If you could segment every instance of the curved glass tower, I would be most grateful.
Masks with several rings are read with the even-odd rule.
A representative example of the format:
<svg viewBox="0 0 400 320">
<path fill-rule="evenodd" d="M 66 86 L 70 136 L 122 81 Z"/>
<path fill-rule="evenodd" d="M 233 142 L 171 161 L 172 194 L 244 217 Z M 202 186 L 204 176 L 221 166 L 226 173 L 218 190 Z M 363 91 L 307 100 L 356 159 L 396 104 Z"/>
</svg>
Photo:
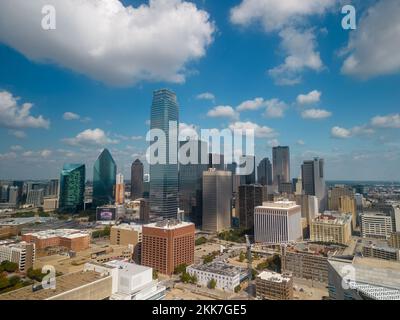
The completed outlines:
<svg viewBox="0 0 400 320">
<path fill-rule="evenodd" d="M 85 180 L 85 164 L 65 164 L 61 173 L 60 180 L 60 203 L 59 205 L 60 211 L 71 212 L 76 212 L 83 208 L 84 202 Z"/>
<path fill-rule="evenodd" d="M 165 89 L 154 91 L 151 112 L 151 129 L 160 129 L 164 131 L 166 138 L 165 145 L 161 145 L 160 149 L 165 150 L 166 154 L 166 164 L 158 164 L 150 165 L 150 207 L 151 213 L 163 218 L 176 218 L 178 206 L 178 164 L 176 160 L 169 158 L 170 148 L 177 148 L 170 151 L 178 153 L 177 134 L 175 131 L 175 136 L 170 137 L 169 126 L 169 122 L 172 121 L 176 123 L 177 128 L 179 128 L 179 109 L 176 96 L 172 91 Z"/>
<path fill-rule="evenodd" d="M 110 153 L 108 149 L 104 149 L 96 161 L 94 165 L 93 172 L 93 206 L 100 206 L 114 202 L 114 188 L 117 168 L 115 162 Z"/>
</svg>

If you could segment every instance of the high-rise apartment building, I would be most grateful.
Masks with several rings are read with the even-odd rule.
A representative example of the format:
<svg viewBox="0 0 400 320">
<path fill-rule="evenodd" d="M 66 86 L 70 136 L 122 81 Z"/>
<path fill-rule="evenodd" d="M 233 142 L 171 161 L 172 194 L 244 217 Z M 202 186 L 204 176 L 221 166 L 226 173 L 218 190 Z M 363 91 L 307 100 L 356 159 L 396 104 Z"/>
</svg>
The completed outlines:
<svg viewBox="0 0 400 320">
<path fill-rule="evenodd" d="M 219 232 L 231 228 L 231 201 L 232 195 L 231 190 L 232 180 L 232 175 L 230 171 L 218 171 L 214 169 L 209 169 L 209 171 L 203 172 L 203 205 L 202 228 L 203 230 L 211 232 Z"/>
<path fill-rule="evenodd" d="M 116 178 L 115 197 L 115 201 L 117 205 L 121 205 L 124 204 L 125 200 L 125 189 L 124 176 L 120 173 L 121 174 L 117 174 Z"/>
<path fill-rule="evenodd" d="M 392 218 L 385 213 L 377 212 L 372 212 L 368 213 L 361 214 L 361 234 L 363 238 L 371 238 L 388 240 L 390 237 L 393 231 Z"/>
<path fill-rule="evenodd" d="M 185 212 L 185 216 L 188 216 L 191 222 L 195 223 L 196 226 L 200 226 L 202 222 L 202 205 L 203 201 L 202 197 L 203 181 L 203 172 L 208 170 L 208 164 L 201 160 L 207 160 L 208 152 L 208 142 L 198 140 L 180 141 L 180 152 L 184 154 L 185 160 L 194 160 L 187 163 L 180 161 L 179 168 L 179 208 Z M 197 156 L 191 153 L 197 151 Z"/>
<path fill-rule="evenodd" d="M 324 176 L 324 159 L 315 158 L 314 160 L 308 161 L 304 161 L 301 168 L 302 170 L 302 179 L 304 194 L 309 195 L 313 195 L 317 197 L 319 202 L 319 210 L 322 212 L 327 209 L 327 191 Z"/>
<path fill-rule="evenodd" d="M 150 163 L 150 209 L 152 214 L 164 218 L 176 218 L 178 210 L 178 163 L 177 159 L 178 149 L 179 109 L 176 95 L 172 91 L 165 89 L 154 91 L 151 111 L 150 126 L 152 130 L 157 129 L 163 131 L 165 139 L 164 141 L 153 141 L 151 144 L 157 143 L 157 147 L 158 157 L 165 156 L 165 164 L 161 163 Z M 155 154 L 150 154 L 151 162 L 155 162 Z"/>
<path fill-rule="evenodd" d="M 84 203 L 85 181 L 85 164 L 65 164 L 61 173 L 60 182 L 60 196 L 59 207 L 61 211 L 75 212 L 83 208 Z"/>
<path fill-rule="evenodd" d="M 59 180 L 57 179 L 51 179 L 48 184 L 46 189 L 46 193 L 45 196 L 49 197 L 53 197 L 58 198 L 59 194 Z"/>
<path fill-rule="evenodd" d="M 330 215 L 321 215 L 313 219 L 312 220 L 310 226 L 310 235 L 311 241 L 320 242 L 332 243 L 346 245 L 348 244 L 351 238 L 351 221 L 352 223 L 351 215 L 347 214 L 335 214 Z"/>
<path fill-rule="evenodd" d="M 16 186 L 11 186 L 9 189 L 9 193 L 8 202 L 10 205 L 14 205 L 16 206 L 19 202 L 20 201 L 19 194 L 19 188 Z"/>
<path fill-rule="evenodd" d="M 270 158 L 264 158 L 259 164 L 257 168 L 257 180 L 259 184 L 264 185 L 272 185 L 272 181 L 273 177 L 272 176 L 272 165 L 269 159 Z"/>
<path fill-rule="evenodd" d="M 29 268 L 33 268 L 33 266 L 35 259 L 35 244 L 29 243 L 23 241 L 23 242 L 7 244 L 5 245 L 0 245 L 0 263 L 3 261 L 9 261 L 18 264 L 18 269 L 22 272 L 26 272 Z"/>
<path fill-rule="evenodd" d="M 343 185 L 336 185 L 330 189 L 328 193 L 328 206 L 329 210 L 336 211 L 340 210 L 339 209 L 340 203 L 340 197 L 346 196 L 350 196 L 350 197 L 354 196 L 354 193 L 353 189 L 347 186 Z"/>
<path fill-rule="evenodd" d="M 36 190 L 30 190 L 27 195 L 26 204 L 31 205 L 34 207 L 41 207 L 43 204 L 44 191 L 43 189 L 40 189 Z"/>
<path fill-rule="evenodd" d="M 302 238 L 301 213 L 301 207 L 294 202 L 285 200 L 284 201 L 268 202 L 264 202 L 262 206 L 256 207 L 254 213 L 254 227 L 255 241 L 275 244 L 286 243 L 292 241 L 296 241 Z"/>
<path fill-rule="evenodd" d="M 114 191 L 116 172 L 117 168 L 115 162 L 110 153 L 108 149 L 104 149 L 99 156 L 94 165 L 93 170 L 93 205 L 97 207 L 102 205 L 111 204 L 114 200 Z"/>
<path fill-rule="evenodd" d="M 290 154 L 288 146 L 278 146 L 273 148 L 272 152 L 273 154 L 273 184 L 278 186 L 282 183 L 286 182 L 290 182 Z"/>
<path fill-rule="evenodd" d="M 131 200 L 135 200 L 143 197 L 144 189 L 144 172 L 143 163 L 138 159 L 137 159 L 132 163 L 131 168 Z"/>
<path fill-rule="evenodd" d="M 195 228 L 194 223 L 183 222 L 167 219 L 160 222 L 142 226 L 142 265 L 150 267 L 163 274 L 170 275 L 173 273 L 176 267 L 183 264 L 190 265 L 194 263 Z"/>
<path fill-rule="evenodd" d="M 267 187 L 260 185 L 242 185 L 238 187 L 238 206 L 239 216 L 240 228 L 247 229 L 254 229 L 254 208 L 263 204 L 263 202 L 268 200 L 267 197 Z"/>
</svg>

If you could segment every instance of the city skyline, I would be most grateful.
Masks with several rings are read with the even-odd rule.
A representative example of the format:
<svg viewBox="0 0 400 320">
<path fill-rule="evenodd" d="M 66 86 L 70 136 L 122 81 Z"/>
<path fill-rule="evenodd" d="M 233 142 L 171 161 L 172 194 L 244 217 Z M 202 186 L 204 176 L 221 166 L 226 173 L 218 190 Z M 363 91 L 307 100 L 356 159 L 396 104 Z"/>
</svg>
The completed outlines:
<svg viewBox="0 0 400 320">
<path fill-rule="evenodd" d="M 110 40 L 101 36 L 98 41 L 76 51 L 76 43 L 62 42 L 62 48 L 57 47 L 56 39 L 69 38 L 70 32 L 61 23 L 53 33 L 54 40 L 42 36 L 43 31 L 32 31 L 31 38 L 54 50 L 50 52 L 31 52 L 14 38 L 10 40 L 8 32 L 21 33 L 33 28 L 35 17 L 27 18 L 28 12 L 39 12 L 40 0 L 19 11 L 25 22 L 12 29 L 6 25 L 0 35 L 0 58 L 3 64 L 0 79 L 0 133 L 5 139 L 0 140 L 0 179 L 56 179 L 64 163 L 85 163 L 88 172 L 92 172 L 92 165 L 102 148 L 108 148 L 113 155 L 120 171 L 126 177 L 130 177 L 130 165 L 137 157 L 143 161 L 148 142 L 144 138 L 148 130 L 152 91 L 168 87 L 177 94 L 180 107 L 181 128 L 226 128 L 249 127 L 256 129 L 256 164 L 265 157 L 272 159 L 272 147 L 278 145 L 291 146 L 291 178 L 299 177 L 301 162 L 318 157 L 325 158 L 325 175 L 327 180 L 366 180 L 400 181 L 400 173 L 397 169 L 400 159 L 398 102 L 400 98 L 398 90 L 400 63 L 395 59 L 388 59 L 397 42 L 396 25 L 383 16 L 400 14 L 399 5 L 394 1 L 354 1 L 359 19 L 357 32 L 341 28 L 340 1 L 332 0 L 317 9 L 306 4 L 291 13 L 278 6 L 275 19 L 261 7 L 258 14 L 248 8 L 249 1 L 237 1 L 229 4 L 209 1 L 174 1 L 178 6 L 157 6 L 157 0 L 149 7 L 147 1 L 141 1 L 149 18 L 154 14 L 170 14 L 175 10 L 194 24 L 176 39 L 169 34 L 176 25 L 156 25 L 167 32 L 166 39 L 160 42 L 160 53 L 148 55 L 149 61 L 129 61 L 129 67 L 117 64 L 118 57 L 110 56 L 107 45 L 104 53 L 87 68 L 77 67 L 89 61 L 90 52 Z M 366 33 L 383 52 L 385 63 L 374 60 L 376 49 L 363 42 L 358 34 Z M 16 20 L 5 1 L 0 5 L 1 21 Z M 114 2 L 125 13 L 129 5 L 137 11 L 139 1 L 119 1 Z M 170 58 L 167 40 L 175 47 L 182 46 L 182 56 Z M 198 41 L 195 53 L 186 47 L 185 40 L 191 37 Z M 291 69 L 287 62 L 290 57 L 299 62 L 299 69 Z M 58 16 L 61 20 L 68 8 L 59 2 Z M 101 15 L 94 10 L 93 14 L 98 24 L 114 22 L 101 20 Z M 142 72 L 129 71 L 127 79 L 115 70 L 142 70 Z M 393 39 L 386 40 L 378 38 L 380 33 L 393 34 Z M 66 61 L 62 52 L 72 49 L 71 61 Z M 70 18 L 72 23 L 80 22 L 81 14 Z M 373 26 L 376 20 L 384 21 L 376 31 Z M 298 23 L 291 22 L 298 14 L 303 18 Z M 358 59 L 359 65 L 351 66 L 351 58 Z M 116 50 L 118 54 L 124 54 L 121 44 Z M 370 8 L 375 8 L 373 15 L 367 13 Z M 187 10 L 178 10 L 185 5 L 189 6 Z M 129 34 L 136 30 L 131 30 L 121 30 Z M 13 5 L 20 6 L 22 2 L 16 1 Z M 279 2 L 271 0 L 271 6 Z M 270 20 L 277 25 L 265 23 Z M 132 57 L 137 52 L 128 52 Z"/>
</svg>

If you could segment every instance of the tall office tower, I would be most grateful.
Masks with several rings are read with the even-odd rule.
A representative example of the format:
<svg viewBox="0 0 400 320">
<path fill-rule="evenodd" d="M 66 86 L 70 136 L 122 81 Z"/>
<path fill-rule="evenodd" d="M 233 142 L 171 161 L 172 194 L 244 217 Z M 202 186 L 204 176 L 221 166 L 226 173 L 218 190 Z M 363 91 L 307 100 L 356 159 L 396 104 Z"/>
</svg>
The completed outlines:
<svg viewBox="0 0 400 320">
<path fill-rule="evenodd" d="M 149 223 L 149 217 L 150 209 L 148 200 L 144 198 L 140 198 L 135 201 L 140 201 L 139 208 L 139 218 L 140 222 L 145 224 Z"/>
<path fill-rule="evenodd" d="M 209 169 L 213 168 L 220 171 L 224 171 L 225 169 L 225 159 L 223 154 L 217 154 L 209 153 L 209 163 L 208 167 Z"/>
<path fill-rule="evenodd" d="M 53 179 L 49 181 L 46 192 L 46 196 L 58 197 L 59 193 L 59 180 L 57 179 Z"/>
<path fill-rule="evenodd" d="M 173 273 L 176 267 L 183 264 L 190 265 L 194 263 L 195 229 L 194 223 L 182 222 L 174 220 L 165 219 L 163 221 L 142 226 L 142 265 L 150 267 L 163 274 L 170 275 Z"/>
<path fill-rule="evenodd" d="M 84 205 L 85 179 L 85 164 L 65 164 L 61 173 L 60 180 L 60 198 L 59 205 L 60 211 L 72 212 L 76 212 L 82 209 Z"/>
<path fill-rule="evenodd" d="M 354 197 L 354 193 L 353 189 L 347 186 L 343 185 L 335 185 L 335 186 L 331 188 L 328 192 L 328 206 L 329 210 L 336 211 L 340 210 L 339 209 L 339 198 L 343 196 L 347 196 Z"/>
<path fill-rule="evenodd" d="M 232 195 L 231 190 L 232 180 L 232 174 L 228 171 L 218 171 L 214 169 L 209 169 L 209 171 L 203 173 L 203 205 L 202 228 L 203 230 L 213 232 L 219 232 L 231 228 L 231 201 Z"/>
<path fill-rule="evenodd" d="M 104 149 L 99 156 L 94 165 L 93 170 L 93 204 L 95 207 L 113 203 L 114 198 L 114 189 L 116 173 L 117 168 L 115 162 L 110 153 L 108 149 Z"/>
<path fill-rule="evenodd" d="M 273 184 L 279 186 L 281 183 L 290 182 L 290 154 L 288 146 L 278 146 L 273 148 Z"/>
<path fill-rule="evenodd" d="M 13 186 L 18 187 L 18 203 L 20 203 L 24 202 L 24 181 L 13 181 Z"/>
<path fill-rule="evenodd" d="M 296 182 L 294 186 L 295 194 L 296 195 L 301 195 L 303 192 L 302 182 L 302 178 L 300 177 L 298 177 Z"/>
<path fill-rule="evenodd" d="M 255 241 L 276 244 L 285 243 L 298 240 L 302 238 L 301 213 L 301 207 L 294 202 L 285 200 L 284 201 L 270 202 L 264 202 L 262 206 L 256 207 L 254 213 L 254 227 Z"/>
<path fill-rule="evenodd" d="M 124 176 L 120 173 L 121 174 L 117 174 L 116 179 L 115 197 L 115 201 L 117 205 L 121 205 L 124 204 L 125 200 L 125 189 Z"/>
<path fill-rule="evenodd" d="M 248 168 L 252 168 L 252 172 L 246 175 L 242 175 L 242 183 L 240 184 L 255 184 L 256 182 L 256 173 L 255 156 L 249 155 L 243 155 L 241 158 L 241 163 L 242 163 L 241 167 L 247 166 Z"/>
<path fill-rule="evenodd" d="M 237 163 L 235 162 L 231 162 L 233 163 L 227 164 L 227 171 L 230 171 L 232 174 L 232 192 L 235 196 L 236 195 L 238 191 L 238 187 L 239 187 L 241 183 L 241 176 L 237 174 L 236 169 L 237 171 Z"/>
<path fill-rule="evenodd" d="M 41 207 L 43 204 L 44 191 L 43 189 L 40 189 L 36 190 L 30 190 L 28 193 L 27 197 L 26 204 L 31 205 L 32 205 L 35 207 Z"/>
<path fill-rule="evenodd" d="M 313 219 L 319 215 L 319 202 L 317 196 L 307 195 L 302 194 L 304 195 L 296 195 L 296 203 L 301 206 L 302 219 L 303 218 L 305 218 L 308 226 L 310 225 L 312 219 Z"/>
<path fill-rule="evenodd" d="M 135 200 L 143 197 L 144 187 L 144 172 L 143 163 L 138 159 L 137 159 L 132 163 L 131 168 L 131 200 Z"/>
<path fill-rule="evenodd" d="M 269 159 L 270 158 L 264 158 L 259 164 L 257 168 L 257 180 L 259 184 L 264 185 L 272 185 L 272 165 Z"/>
<path fill-rule="evenodd" d="M 176 218 L 178 209 L 178 160 L 170 157 L 170 155 L 178 155 L 178 130 L 170 127 L 170 122 L 176 125 L 176 128 L 179 128 L 179 107 L 175 93 L 165 89 L 154 91 L 151 109 L 151 129 L 158 129 L 163 131 L 166 139 L 165 142 L 155 141 L 150 144 L 158 143 L 158 153 L 165 154 L 166 164 L 150 164 L 150 209 L 152 214 L 164 218 Z M 150 158 L 153 156 L 151 153 Z"/>
<path fill-rule="evenodd" d="M 327 191 L 325 182 L 324 177 L 324 159 L 315 158 L 314 160 L 304 161 L 302 165 L 302 182 L 303 186 L 304 194 L 309 195 L 314 195 L 318 198 L 319 202 L 319 208 L 322 213 L 327 209 Z"/>
<path fill-rule="evenodd" d="M 208 170 L 208 164 L 202 164 L 202 156 L 206 155 L 206 160 L 208 155 L 208 142 L 199 140 L 180 141 L 180 150 L 185 153 L 185 158 L 191 159 L 191 152 L 197 150 L 197 159 L 193 158 L 193 163 L 182 164 L 180 160 L 179 169 L 179 208 L 184 211 L 186 216 L 189 216 L 190 221 L 194 223 L 196 226 L 200 226 L 202 222 L 202 187 L 203 172 Z"/>
<path fill-rule="evenodd" d="M 1 187 L 0 202 L 6 203 L 8 202 L 9 194 L 9 186 L 7 185 L 2 185 Z"/>
<path fill-rule="evenodd" d="M 8 203 L 10 203 L 10 205 L 14 205 L 16 206 L 19 202 L 19 188 L 16 186 L 11 186 L 9 189 L 9 194 Z"/>
<path fill-rule="evenodd" d="M 241 185 L 238 189 L 239 216 L 240 228 L 247 229 L 253 229 L 254 225 L 254 208 L 262 205 L 264 201 L 267 201 L 267 187 L 260 185 Z"/>
<path fill-rule="evenodd" d="M 357 207 L 355 198 L 352 196 L 344 195 L 346 196 L 341 196 L 339 199 L 339 212 L 344 213 L 351 213 L 352 217 L 352 226 L 353 230 L 356 228 L 357 224 Z"/>
</svg>

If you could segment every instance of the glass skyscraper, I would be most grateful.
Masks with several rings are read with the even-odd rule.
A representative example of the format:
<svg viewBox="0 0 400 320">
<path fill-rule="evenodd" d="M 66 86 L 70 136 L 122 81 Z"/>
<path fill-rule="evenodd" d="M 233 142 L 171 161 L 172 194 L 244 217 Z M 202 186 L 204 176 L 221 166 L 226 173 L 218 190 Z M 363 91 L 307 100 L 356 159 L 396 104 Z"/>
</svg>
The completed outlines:
<svg viewBox="0 0 400 320">
<path fill-rule="evenodd" d="M 93 206 L 101 206 L 107 204 L 113 203 L 114 199 L 114 188 L 117 168 L 115 162 L 110 153 L 108 149 L 104 149 L 96 161 L 94 165 L 93 172 Z"/>
<path fill-rule="evenodd" d="M 273 148 L 273 184 L 280 187 L 281 183 L 286 183 L 290 182 L 290 156 L 289 147 L 285 146 L 278 146 Z"/>
<path fill-rule="evenodd" d="M 185 215 L 189 216 L 190 221 L 196 224 L 196 226 L 200 226 L 202 222 L 202 202 L 203 172 L 208 170 L 208 163 L 202 164 L 202 156 L 206 155 L 206 159 L 208 155 L 208 143 L 200 140 L 190 140 L 188 141 L 180 141 L 181 150 L 186 151 L 186 149 L 191 150 L 197 149 L 198 155 L 197 163 L 192 163 L 184 164 L 180 163 L 179 168 L 179 208 L 185 211 Z M 186 152 L 186 156 L 190 158 L 190 153 Z"/>
<path fill-rule="evenodd" d="M 171 121 L 176 123 L 177 128 L 179 128 L 179 109 L 176 96 L 172 91 L 165 89 L 154 91 L 151 112 L 151 129 L 161 129 L 165 134 L 166 140 L 162 143 L 155 141 L 151 143 L 158 143 L 160 152 L 165 152 L 166 156 L 166 164 L 150 164 L 150 209 L 152 214 L 164 218 L 176 218 L 178 206 L 178 164 L 176 160 L 169 157 L 170 153 L 170 148 L 175 148 L 171 152 L 178 153 L 178 142 L 176 130 L 171 132 L 169 130 L 169 122 Z M 173 135 L 170 138 L 170 133 Z"/>
<path fill-rule="evenodd" d="M 85 164 L 65 164 L 61 173 L 60 180 L 60 198 L 59 205 L 60 211 L 69 212 L 76 212 L 83 208 L 84 202 L 85 180 Z"/>
<path fill-rule="evenodd" d="M 143 188 L 144 182 L 144 172 L 143 163 L 138 159 L 137 159 L 132 163 L 131 170 L 131 200 L 135 200 L 143 197 L 144 187 Z"/>
</svg>

